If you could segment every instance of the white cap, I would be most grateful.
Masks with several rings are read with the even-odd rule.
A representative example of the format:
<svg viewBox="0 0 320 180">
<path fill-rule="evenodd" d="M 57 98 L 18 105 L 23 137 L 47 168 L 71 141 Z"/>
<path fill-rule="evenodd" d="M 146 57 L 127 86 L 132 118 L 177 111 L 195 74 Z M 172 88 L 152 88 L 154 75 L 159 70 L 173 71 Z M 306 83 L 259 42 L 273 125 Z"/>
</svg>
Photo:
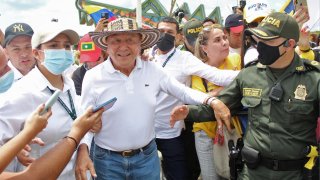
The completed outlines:
<svg viewBox="0 0 320 180">
<path fill-rule="evenodd" d="M 71 44 L 73 45 L 77 44 L 79 40 L 79 37 L 78 33 L 73 30 L 69 29 L 56 29 L 48 28 L 45 30 L 40 30 L 35 32 L 32 37 L 32 48 L 35 49 L 40 45 L 49 41 L 53 39 L 58 35 L 62 33 L 66 35 L 69 39 Z"/>
<path fill-rule="evenodd" d="M 244 18 L 248 24 L 258 19 L 259 18 L 263 19 L 265 17 L 271 13 L 271 5 L 268 1 L 264 0 L 247 0 L 244 9 Z"/>
</svg>

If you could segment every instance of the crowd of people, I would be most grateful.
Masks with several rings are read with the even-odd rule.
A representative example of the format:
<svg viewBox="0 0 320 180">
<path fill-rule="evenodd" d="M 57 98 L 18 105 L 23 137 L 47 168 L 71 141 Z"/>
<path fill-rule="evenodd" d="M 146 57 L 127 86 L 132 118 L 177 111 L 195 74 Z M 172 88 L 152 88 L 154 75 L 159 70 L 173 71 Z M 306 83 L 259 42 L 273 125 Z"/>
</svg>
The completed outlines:
<svg viewBox="0 0 320 180">
<path fill-rule="evenodd" d="M 313 161 L 310 169 L 304 167 L 308 161 L 306 149 L 317 147 L 317 120 L 319 116 L 320 80 L 320 57 L 317 44 L 310 41 L 310 36 L 317 41 L 303 25 L 309 18 L 308 11 L 302 7 L 292 15 L 272 11 L 268 1 L 248 1 L 243 10 L 228 16 L 223 24 L 218 24 L 215 20 L 207 18 L 202 21 L 192 19 L 181 25 L 174 17 L 164 17 L 153 28 L 140 28 L 134 19 L 121 17 L 111 21 L 102 17 L 93 31 L 80 37 L 76 31 L 62 27 L 45 26 L 35 30 L 26 23 L 16 22 L 6 28 L 2 37 L 0 32 L 0 179 L 41 179 L 82 180 L 89 179 L 106 180 L 137 179 L 158 180 L 161 174 L 168 180 L 181 180 L 266 179 L 319 179 L 319 162 Z M 229 139 L 243 139 L 243 144 L 239 149 L 240 165 L 233 169 L 229 165 Z M 61 91 L 57 100 L 47 111 L 45 103 L 57 91 Z M 93 109 L 113 98 L 117 98 L 113 106 Z M 75 63 L 75 58 L 80 64 Z"/>
</svg>

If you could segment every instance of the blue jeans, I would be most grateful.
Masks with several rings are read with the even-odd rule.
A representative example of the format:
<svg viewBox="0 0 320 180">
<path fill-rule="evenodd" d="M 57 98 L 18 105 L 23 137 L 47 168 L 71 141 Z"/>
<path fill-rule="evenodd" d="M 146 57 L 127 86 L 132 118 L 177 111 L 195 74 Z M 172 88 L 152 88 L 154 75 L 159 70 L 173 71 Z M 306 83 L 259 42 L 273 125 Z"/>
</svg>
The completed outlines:
<svg viewBox="0 0 320 180">
<path fill-rule="evenodd" d="M 168 139 L 162 139 L 156 138 L 157 147 L 161 153 L 163 158 L 162 163 L 162 168 L 165 176 L 167 180 L 187 180 L 188 178 L 187 165 L 185 149 L 184 142 L 182 137 L 181 135 L 179 136 L 174 138 Z"/>
<path fill-rule="evenodd" d="M 139 180 L 143 179 L 154 180 L 160 180 L 160 165 L 157 150 L 156 144 L 153 139 L 151 143 L 145 150 L 134 155 L 130 157 L 123 157 L 122 155 L 100 147 L 95 144 L 94 163 L 95 168 L 97 175 L 96 180 Z"/>
</svg>

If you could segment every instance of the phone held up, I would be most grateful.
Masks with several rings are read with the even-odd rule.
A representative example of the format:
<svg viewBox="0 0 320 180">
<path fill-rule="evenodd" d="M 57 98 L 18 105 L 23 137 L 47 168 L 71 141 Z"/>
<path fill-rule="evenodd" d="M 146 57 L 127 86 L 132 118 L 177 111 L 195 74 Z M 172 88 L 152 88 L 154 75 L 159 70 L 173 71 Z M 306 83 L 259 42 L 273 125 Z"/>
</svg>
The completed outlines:
<svg viewBox="0 0 320 180">
<path fill-rule="evenodd" d="M 56 90 L 45 103 L 45 106 L 42 112 L 40 112 L 40 115 L 42 115 L 48 111 L 48 109 L 52 107 L 52 106 L 57 100 L 61 92 L 60 90 Z"/>
<path fill-rule="evenodd" d="M 107 20 L 108 21 L 103 22 L 103 23 L 105 27 L 108 22 L 109 17 L 109 13 L 107 12 L 102 12 L 101 14 L 101 18 L 103 18 Z"/>
<path fill-rule="evenodd" d="M 117 98 L 115 97 L 105 102 L 104 103 L 97 106 L 93 108 L 93 112 L 95 112 L 102 108 L 104 108 L 105 111 L 111 108 L 117 100 Z"/>
</svg>

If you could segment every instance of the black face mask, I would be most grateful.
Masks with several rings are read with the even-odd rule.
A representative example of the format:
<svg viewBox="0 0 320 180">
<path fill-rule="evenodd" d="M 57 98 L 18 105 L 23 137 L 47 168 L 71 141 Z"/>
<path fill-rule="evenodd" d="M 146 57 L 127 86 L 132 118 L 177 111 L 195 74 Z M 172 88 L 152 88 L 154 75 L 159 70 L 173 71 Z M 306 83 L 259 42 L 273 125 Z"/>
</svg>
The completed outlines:
<svg viewBox="0 0 320 180">
<path fill-rule="evenodd" d="M 265 65 L 269 65 L 273 64 L 276 60 L 286 53 L 287 52 L 285 52 L 280 55 L 279 48 L 281 45 L 285 44 L 287 40 L 277 46 L 270 46 L 262 42 L 258 42 L 257 49 L 257 50 L 259 54 L 258 59 L 261 64 Z"/>
<path fill-rule="evenodd" d="M 171 35 L 166 33 L 162 33 L 159 40 L 158 39 L 157 46 L 160 50 L 165 52 L 170 50 L 174 47 L 175 37 Z"/>
</svg>

